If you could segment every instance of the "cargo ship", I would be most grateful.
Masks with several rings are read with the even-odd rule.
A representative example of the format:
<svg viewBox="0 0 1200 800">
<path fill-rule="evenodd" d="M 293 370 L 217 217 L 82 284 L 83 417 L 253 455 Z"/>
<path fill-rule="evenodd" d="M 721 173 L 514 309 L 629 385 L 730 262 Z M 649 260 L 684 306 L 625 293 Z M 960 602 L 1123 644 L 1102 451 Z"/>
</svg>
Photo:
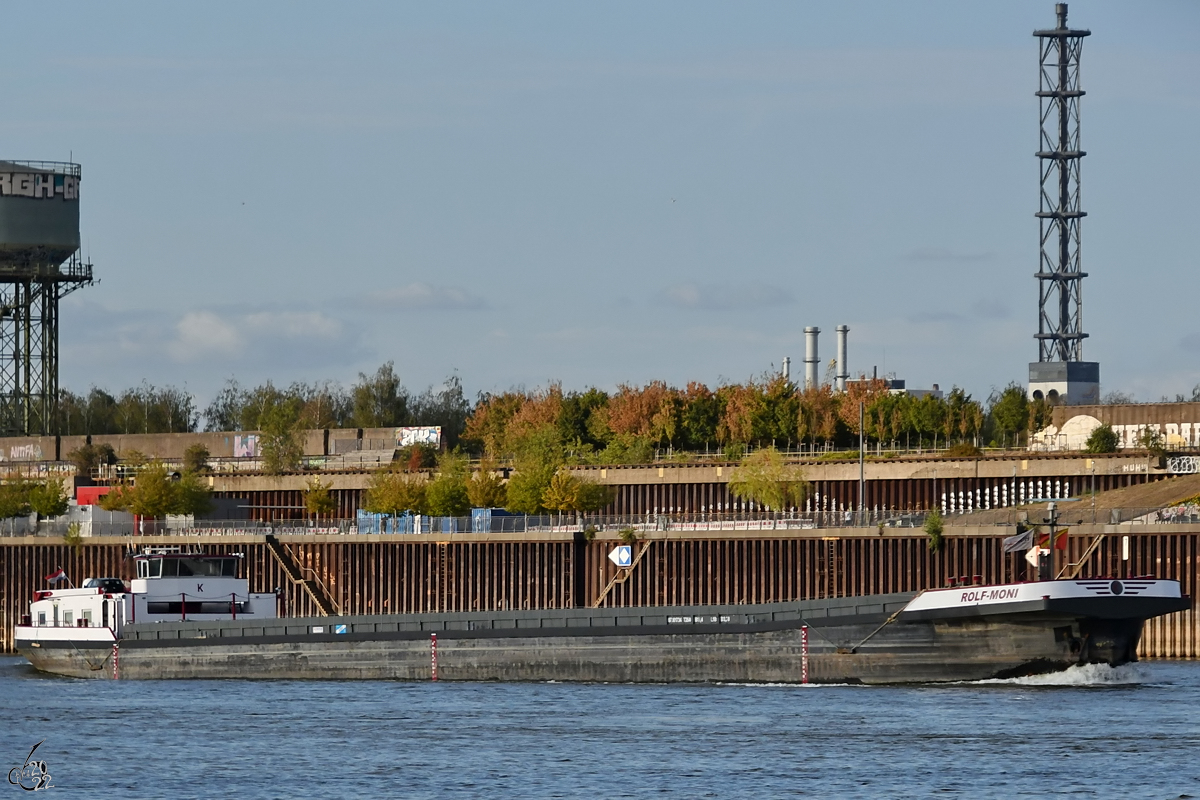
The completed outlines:
<svg viewBox="0 0 1200 800">
<path fill-rule="evenodd" d="M 360 616 L 279 617 L 274 593 L 250 593 L 237 556 L 152 551 L 133 556 L 136 577 L 127 583 L 117 578 L 88 579 L 80 588 L 40 590 L 15 631 L 16 648 L 38 670 L 67 677 L 112 679 L 251 679 L 661 682 L 908 683 L 967 681 L 1048 673 L 1083 664 L 1120 665 L 1134 661 L 1145 620 L 1191 607 L 1178 582 L 1147 577 L 1044 580 L 1002 585 L 967 584 L 920 592 L 744 605 L 513 610 Z"/>
</svg>

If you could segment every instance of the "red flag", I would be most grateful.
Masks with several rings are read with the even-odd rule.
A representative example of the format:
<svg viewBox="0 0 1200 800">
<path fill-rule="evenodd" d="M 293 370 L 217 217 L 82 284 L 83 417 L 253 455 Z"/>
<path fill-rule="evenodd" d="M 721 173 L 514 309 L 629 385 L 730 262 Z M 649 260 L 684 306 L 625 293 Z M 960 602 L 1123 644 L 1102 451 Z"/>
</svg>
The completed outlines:
<svg viewBox="0 0 1200 800">
<path fill-rule="evenodd" d="M 1055 532 L 1055 540 L 1054 549 L 1061 550 L 1067 549 L 1068 533 L 1068 529 L 1061 529 Z M 1039 546 L 1046 547 L 1049 540 L 1049 533 L 1040 533 L 1038 539 Z"/>
<path fill-rule="evenodd" d="M 45 580 L 50 583 L 54 584 L 67 578 L 64 568 L 59 567 L 57 570 L 49 575 L 45 576 Z"/>
</svg>

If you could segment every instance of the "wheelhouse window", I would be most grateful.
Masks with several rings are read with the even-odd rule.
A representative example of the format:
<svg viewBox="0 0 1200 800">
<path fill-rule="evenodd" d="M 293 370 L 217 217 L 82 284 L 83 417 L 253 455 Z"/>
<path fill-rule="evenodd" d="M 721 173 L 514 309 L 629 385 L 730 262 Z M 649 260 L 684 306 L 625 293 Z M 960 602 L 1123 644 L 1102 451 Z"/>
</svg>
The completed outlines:
<svg viewBox="0 0 1200 800">
<path fill-rule="evenodd" d="M 182 558 L 176 559 L 179 576 L 228 577 L 236 577 L 236 559 L 230 558 Z"/>
<path fill-rule="evenodd" d="M 207 557 L 161 557 L 140 560 L 138 564 L 138 576 L 151 578 L 166 577 L 237 577 L 237 558 Z"/>
</svg>

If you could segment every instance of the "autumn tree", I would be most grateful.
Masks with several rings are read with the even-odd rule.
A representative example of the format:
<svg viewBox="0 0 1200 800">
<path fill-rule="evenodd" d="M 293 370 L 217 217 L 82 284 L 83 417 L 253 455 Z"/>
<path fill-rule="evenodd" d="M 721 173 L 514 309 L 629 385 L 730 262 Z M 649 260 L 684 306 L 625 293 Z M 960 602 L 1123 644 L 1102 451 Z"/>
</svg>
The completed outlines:
<svg viewBox="0 0 1200 800">
<path fill-rule="evenodd" d="M 464 438 L 469 446 L 491 458 L 498 459 L 505 455 L 505 447 L 508 425 L 527 400 L 524 392 L 511 391 L 497 394 L 482 394 L 466 422 Z"/>
<path fill-rule="evenodd" d="M 467 483 L 467 493 L 471 506 L 475 508 L 499 508 L 504 506 L 506 501 L 506 487 L 502 478 L 496 474 L 492 464 L 486 461 Z"/>
</svg>

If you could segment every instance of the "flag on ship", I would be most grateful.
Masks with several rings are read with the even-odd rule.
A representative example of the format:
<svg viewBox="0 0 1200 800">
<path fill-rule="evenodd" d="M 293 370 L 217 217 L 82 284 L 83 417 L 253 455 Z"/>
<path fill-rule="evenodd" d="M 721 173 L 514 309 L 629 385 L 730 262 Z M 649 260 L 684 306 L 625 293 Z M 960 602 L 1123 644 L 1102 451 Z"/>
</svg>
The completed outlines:
<svg viewBox="0 0 1200 800">
<path fill-rule="evenodd" d="M 1015 536 L 1006 537 L 1003 541 L 1003 553 L 1009 553 L 1025 551 L 1033 546 L 1035 533 L 1033 529 L 1018 532 Z"/>
<path fill-rule="evenodd" d="M 1063 550 L 1067 549 L 1068 534 L 1068 530 L 1064 528 L 1055 532 L 1055 538 L 1054 549 Z M 1048 546 L 1049 538 L 1049 533 L 1039 533 L 1038 540 L 1038 544 L 1043 547 Z"/>
<path fill-rule="evenodd" d="M 51 584 L 55 584 L 68 578 L 63 568 L 59 567 L 57 570 L 49 575 L 45 576 L 45 580 Z"/>
</svg>

